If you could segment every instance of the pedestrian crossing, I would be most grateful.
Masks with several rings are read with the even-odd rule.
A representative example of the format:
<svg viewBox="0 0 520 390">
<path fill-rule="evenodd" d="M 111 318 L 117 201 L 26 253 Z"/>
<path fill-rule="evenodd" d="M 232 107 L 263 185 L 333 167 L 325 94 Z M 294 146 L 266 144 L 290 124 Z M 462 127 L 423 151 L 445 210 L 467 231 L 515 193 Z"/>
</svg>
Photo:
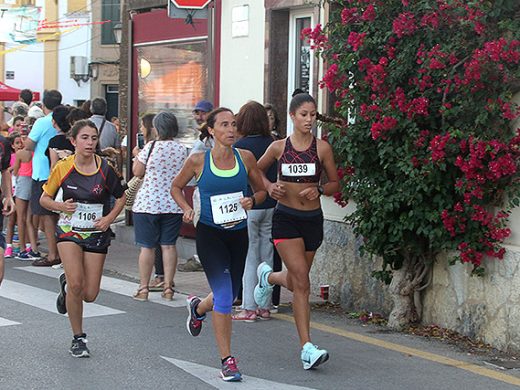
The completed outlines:
<svg viewBox="0 0 520 390">
<path fill-rule="evenodd" d="M 55 290 L 48 290 L 36 287 L 5 278 L 0 288 L 0 298 L 4 298 L 61 316 L 56 309 L 56 299 L 58 291 L 58 282 Z M 103 275 L 101 283 L 101 294 L 105 291 L 125 296 L 132 300 L 132 295 L 136 289 L 136 283 Z M 95 303 L 84 303 L 84 318 L 124 314 L 125 311 Z M 63 269 L 54 269 L 50 267 L 39 267 L 27 266 L 25 267 L 16 267 L 13 269 L 30 273 L 57 280 Z M 149 296 L 149 302 L 171 307 L 183 307 L 186 303 L 186 295 L 178 293 L 175 294 L 173 301 L 167 301 L 161 298 L 160 293 L 151 293 Z M 0 316 L 0 327 L 18 325 L 21 323 Z M 147 304 L 141 302 L 133 301 L 137 305 Z"/>
</svg>

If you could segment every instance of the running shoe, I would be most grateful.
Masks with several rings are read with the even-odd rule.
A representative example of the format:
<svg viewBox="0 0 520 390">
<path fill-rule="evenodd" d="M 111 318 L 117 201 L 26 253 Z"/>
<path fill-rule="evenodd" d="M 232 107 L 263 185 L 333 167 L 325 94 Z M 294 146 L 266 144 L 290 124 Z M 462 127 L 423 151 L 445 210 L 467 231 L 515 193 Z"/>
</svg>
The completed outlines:
<svg viewBox="0 0 520 390">
<path fill-rule="evenodd" d="M 30 261 L 34 260 L 33 256 L 32 258 L 29 251 L 24 251 L 19 253 L 14 257 L 18 260 L 26 261 Z"/>
<path fill-rule="evenodd" d="M 225 381 L 229 382 L 234 381 L 242 381 L 242 376 L 237 366 L 235 357 L 228 357 L 222 364 L 222 369 L 220 373 L 221 378 Z"/>
<path fill-rule="evenodd" d="M 268 278 L 269 274 L 273 272 L 272 268 L 265 262 L 262 262 L 257 269 L 258 282 L 254 289 L 254 299 L 256 303 L 259 307 L 269 307 L 272 291 L 274 286 L 268 283 Z"/>
<path fill-rule="evenodd" d="M 67 313 L 66 302 L 66 293 L 65 289 L 66 281 L 65 273 L 62 273 L 59 278 L 60 288 L 60 292 L 57 298 L 56 303 L 57 311 L 61 314 L 65 314 Z"/>
<path fill-rule="evenodd" d="M 189 296 L 187 299 L 187 307 L 189 314 L 187 320 L 187 329 L 190 334 L 195 337 L 199 335 L 201 331 L 203 321 L 206 317 L 205 313 L 202 317 L 197 316 L 196 311 L 197 306 L 202 301 L 196 296 Z"/>
<path fill-rule="evenodd" d="M 320 349 L 315 345 L 309 342 L 307 342 L 303 347 L 301 353 L 301 359 L 304 369 L 307 370 L 312 369 L 317 367 L 321 364 L 326 362 L 329 358 L 329 355 L 327 351 L 323 349 Z"/>
<path fill-rule="evenodd" d="M 12 258 L 14 257 L 13 252 L 13 247 L 9 246 L 11 247 L 7 247 L 4 252 L 4 258 Z"/>
<path fill-rule="evenodd" d="M 73 357 L 81 358 L 86 357 L 90 357 L 90 353 L 89 350 L 86 345 L 87 343 L 86 334 L 82 334 L 77 336 L 75 335 L 72 341 L 72 344 L 69 352 L 70 352 Z"/>
<path fill-rule="evenodd" d="M 35 251 L 31 248 L 29 252 L 30 257 L 35 260 L 41 259 L 41 257 L 42 257 L 40 252 L 37 252 Z"/>
<path fill-rule="evenodd" d="M 277 305 L 272 305 L 269 311 L 270 311 L 271 314 L 277 314 L 279 311 L 279 306 Z"/>
</svg>

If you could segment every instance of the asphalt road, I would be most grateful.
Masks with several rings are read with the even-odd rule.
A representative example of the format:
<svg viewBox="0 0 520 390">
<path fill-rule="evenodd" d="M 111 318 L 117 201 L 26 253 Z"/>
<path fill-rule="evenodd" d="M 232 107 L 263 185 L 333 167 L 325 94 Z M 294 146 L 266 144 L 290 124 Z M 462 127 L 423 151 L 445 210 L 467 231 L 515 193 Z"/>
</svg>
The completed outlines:
<svg viewBox="0 0 520 390">
<path fill-rule="evenodd" d="M 317 370 L 305 371 L 301 367 L 297 337 L 288 307 L 272 320 L 253 323 L 235 323 L 233 330 L 233 350 L 244 378 L 242 383 L 235 384 L 225 383 L 218 378 L 219 358 L 213 337 L 210 318 L 205 322 L 200 336 L 194 339 L 186 331 L 185 295 L 176 295 L 172 303 L 165 303 L 156 292 L 152 302 L 138 302 L 130 298 L 136 284 L 112 277 L 104 277 L 101 293 L 96 303 L 86 305 L 84 326 L 91 355 L 89 359 L 74 359 L 68 353 L 72 336 L 68 319 L 54 311 L 60 270 L 35 268 L 21 261 L 7 260 L 6 279 L 0 288 L 0 389 L 287 389 L 383 389 L 387 390 L 420 389 L 486 389 L 514 389 L 520 386 L 520 374 L 515 371 L 501 371 L 485 365 L 480 358 L 469 355 L 452 347 L 413 336 L 379 331 L 377 327 L 365 327 L 348 323 L 341 317 L 324 312 L 313 313 L 313 342 L 330 351 L 331 359 Z"/>
</svg>

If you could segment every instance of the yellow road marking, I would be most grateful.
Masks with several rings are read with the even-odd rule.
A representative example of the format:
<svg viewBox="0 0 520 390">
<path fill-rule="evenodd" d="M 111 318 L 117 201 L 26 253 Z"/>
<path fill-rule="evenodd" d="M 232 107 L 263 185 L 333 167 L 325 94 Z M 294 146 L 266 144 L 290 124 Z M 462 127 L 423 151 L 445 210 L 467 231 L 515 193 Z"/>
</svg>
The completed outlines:
<svg viewBox="0 0 520 390">
<path fill-rule="evenodd" d="M 470 363 L 446 357 L 432 353 L 381 340 L 376 338 L 348 331 L 323 324 L 311 321 L 311 328 L 334 334 L 360 342 L 421 358 L 441 364 L 447 365 L 465 370 L 475 374 L 514 385 L 520 386 L 520 378 L 515 377 L 480 366 Z M 273 317 L 286 321 L 295 323 L 293 317 L 285 314 L 274 314 Z"/>
</svg>

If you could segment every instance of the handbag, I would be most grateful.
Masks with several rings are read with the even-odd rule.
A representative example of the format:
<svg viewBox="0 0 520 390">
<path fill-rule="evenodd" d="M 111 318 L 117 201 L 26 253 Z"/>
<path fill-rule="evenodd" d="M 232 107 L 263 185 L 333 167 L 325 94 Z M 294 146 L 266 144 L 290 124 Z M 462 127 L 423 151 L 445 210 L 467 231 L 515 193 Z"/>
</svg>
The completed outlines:
<svg viewBox="0 0 520 390">
<path fill-rule="evenodd" d="M 128 188 L 125 191 L 126 198 L 125 203 L 125 210 L 131 210 L 135 201 L 136 196 L 138 192 L 141 187 L 144 180 L 144 174 L 143 177 L 133 176 L 127 184 Z M 155 145 L 155 141 L 153 141 L 145 163 L 145 175 L 146 173 L 146 166 Z"/>
</svg>

